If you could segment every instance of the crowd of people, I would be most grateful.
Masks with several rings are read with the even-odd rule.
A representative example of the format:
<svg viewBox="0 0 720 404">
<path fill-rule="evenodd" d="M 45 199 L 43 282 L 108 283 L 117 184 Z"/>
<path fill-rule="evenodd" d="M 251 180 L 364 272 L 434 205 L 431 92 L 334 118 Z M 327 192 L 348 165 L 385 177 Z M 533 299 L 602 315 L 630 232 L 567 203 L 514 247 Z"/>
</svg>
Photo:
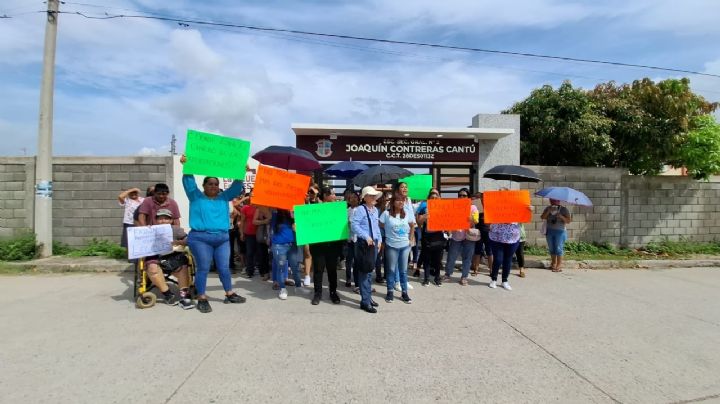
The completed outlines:
<svg viewBox="0 0 720 404">
<path fill-rule="evenodd" d="M 433 231 L 428 228 L 429 213 L 426 199 L 415 204 L 409 199 L 407 184 L 400 182 L 390 187 L 385 184 L 364 187 L 359 194 L 353 189 L 346 190 L 341 197 L 347 203 L 349 239 L 297 246 L 293 211 L 253 205 L 251 194 L 244 194 L 243 182 L 235 180 L 227 190 L 220 190 L 218 177 L 205 177 L 200 191 L 193 175 L 183 175 L 182 183 L 190 204 L 190 231 L 187 235 L 179 226 L 180 212 L 176 202 L 168 197 L 169 189 L 165 183 L 148 188 L 144 199 L 137 188 L 124 191 L 117 198 L 124 210 L 122 244 L 127 247 L 127 227 L 170 223 L 173 227 L 174 243 L 180 250 L 186 245 L 194 258 L 196 303 L 192 301 L 187 265 L 177 250 L 170 255 L 145 258 L 149 278 L 162 294 L 166 303 L 207 313 L 212 311 L 206 293 L 207 277 L 212 267 L 218 273 L 224 292 L 224 304 L 242 303 L 247 300 L 233 291 L 232 272 L 240 267 L 249 279 L 257 274 L 277 291 L 279 300 L 288 299 L 288 287 L 313 289 L 311 304 L 316 306 L 323 298 L 323 277 L 327 274 L 330 301 L 335 305 L 341 302 L 338 286 L 338 269 L 344 261 L 345 288 L 360 295 L 360 309 L 375 314 L 379 305 L 373 298 L 373 283 L 386 286 L 384 302 L 393 303 L 397 292 L 401 302 L 412 304 L 410 276 L 420 279 L 423 286 L 440 286 L 453 280 L 457 258 L 461 260 L 459 285 L 468 286 L 470 276 L 477 276 L 484 260 L 490 276 L 489 288 L 497 288 L 498 284 L 506 290 L 513 290 L 508 280 L 514 256 L 517 260 L 520 277 L 525 277 L 524 256 L 525 230 L 521 223 L 485 224 L 481 193 L 471 194 L 467 188 L 460 189 L 456 198 L 471 198 L 467 230 Z M 567 235 L 565 228 L 572 220 L 569 210 L 554 199 L 541 213 L 553 272 L 561 272 L 563 248 Z M 306 204 L 338 201 L 332 189 L 312 184 L 308 189 Z M 177 297 L 164 281 L 163 270 L 171 272 L 178 281 L 180 291 Z M 427 200 L 442 198 L 439 190 L 431 187 Z M 159 265 L 168 262 L 173 265 Z"/>
</svg>

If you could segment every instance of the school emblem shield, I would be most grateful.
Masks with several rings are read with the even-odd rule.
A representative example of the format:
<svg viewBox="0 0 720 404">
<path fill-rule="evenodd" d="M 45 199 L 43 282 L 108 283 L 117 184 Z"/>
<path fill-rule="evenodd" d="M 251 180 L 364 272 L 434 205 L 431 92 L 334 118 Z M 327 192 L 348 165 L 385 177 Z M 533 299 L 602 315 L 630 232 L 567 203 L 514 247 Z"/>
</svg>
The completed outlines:
<svg viewBox="0 0 720 404">
<path fill-rule="evenodd" d="M 316 152 L 316 153 L 319 157 L 326 158 L 332 155 L 333 151 L 332 150 L 332 141 L 325 139 L 316 142 L 317 147 Z"/>
</svg>

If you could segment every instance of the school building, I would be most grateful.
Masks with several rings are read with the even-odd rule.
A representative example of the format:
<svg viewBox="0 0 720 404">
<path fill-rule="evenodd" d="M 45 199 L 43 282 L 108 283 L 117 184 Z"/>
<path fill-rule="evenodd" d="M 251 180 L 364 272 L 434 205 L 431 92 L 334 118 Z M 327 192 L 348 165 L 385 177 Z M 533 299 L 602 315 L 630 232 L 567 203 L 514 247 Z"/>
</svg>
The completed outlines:
<svg viewBox="0 0 720 404">
<path fill-rule="evenodd" d="M 471 191 L 498 188 L 497 182 L 481 178 L 484 172 L 497 165 L 509 164 L 520 165 L 520 115 L 478 114 L 472 118 L 472 124 L 467 127 L 438 127 L 347 125 L 300 123 L 291 125 L 296 137 L 296 147 L 311 152 L 325 168 L 341 161 L 357 161 L 368 165 L 389 164 L 405 168 L 417 174 L 432 174 L 436 186 L 445 197 L 455 194 L 460 187 L 469 187 Z M 331 180 L 319 171 L 316 175 L 316 182 Z M 345 186 L 332 182 L 336 188 Z M 504 182 L 503 186 L 513 186 Z"/>
</svg>

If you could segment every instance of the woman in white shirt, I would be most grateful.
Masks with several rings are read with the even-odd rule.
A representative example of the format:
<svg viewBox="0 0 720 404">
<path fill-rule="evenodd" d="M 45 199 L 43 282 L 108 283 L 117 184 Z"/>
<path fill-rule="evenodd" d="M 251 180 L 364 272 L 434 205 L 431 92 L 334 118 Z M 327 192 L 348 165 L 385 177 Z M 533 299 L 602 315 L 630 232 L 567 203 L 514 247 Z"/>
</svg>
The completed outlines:
<svg viewBox="0 0 720 404">
<path fill-rule="evenodd" d="M 414 236 L 411 230 L 414 225 L 414 217 L 407 213 L 404 207 L 406 198 L 396 192 L 391 199 L 389 209 L 383 212 L 379 218 L 380 226 L 384 228 L 385 232 L 385 266 L 387 282 L 387 293 L 385 301 L 389 303 L 393 301 L 393 295 L 396 279 L 401 283 L 402 299 L 405 303 L 411 303 L 412 299 L 408 296 L 407 269 L 411 242 L 414 242 Z"/>
</svg>

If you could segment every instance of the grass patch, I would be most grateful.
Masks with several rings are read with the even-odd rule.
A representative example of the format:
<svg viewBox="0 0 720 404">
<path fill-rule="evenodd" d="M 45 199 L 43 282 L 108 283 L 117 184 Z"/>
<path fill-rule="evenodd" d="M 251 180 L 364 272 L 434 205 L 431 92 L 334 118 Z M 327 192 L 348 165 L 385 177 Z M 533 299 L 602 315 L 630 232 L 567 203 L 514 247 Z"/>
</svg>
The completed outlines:
<svg viewBox="0 0 720 404">
<path fill-rule="evenodd" d="M 610 244 L 590 243 L 579 241 L 569 241 L 565 243 L 564 249 L 566 259 L 581 260 L 630 260 L 676 258 L 689 258 L 695 255 L 720 255 L 720 242 L 699 243 L 687 240 L 673 241 L 665 239 L 652 242 L 643 247 L 635 249 L 616 247 Z M 525 254 L 529 255 L 542 256 L 548 255 L 547 249 L 543 247 L 525 245 Z"/>
<path fill-rule="evenodd" d="M 94 238 L 88 241 L 88 245 L 86 247 L 78 249 L 72 249 L 68 247 L 68 251 L 64 254 L 55 253 L 55 255 L 65 255 L 73 257 L 92 256 L 104 256 L 109 258 L 120 259 L 127 258 L 127 251 L 115 243 L 107 240 Z"/>
<path fill-rule="evenodd" d="M 36 258 L 39 252 L 38 247 L 34 233 L 28 232 L 10 239 L 0 240 L 0 260 L 5 261 L 26 261 Z"/>
</svg>

